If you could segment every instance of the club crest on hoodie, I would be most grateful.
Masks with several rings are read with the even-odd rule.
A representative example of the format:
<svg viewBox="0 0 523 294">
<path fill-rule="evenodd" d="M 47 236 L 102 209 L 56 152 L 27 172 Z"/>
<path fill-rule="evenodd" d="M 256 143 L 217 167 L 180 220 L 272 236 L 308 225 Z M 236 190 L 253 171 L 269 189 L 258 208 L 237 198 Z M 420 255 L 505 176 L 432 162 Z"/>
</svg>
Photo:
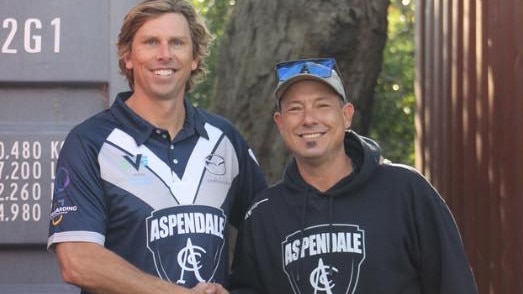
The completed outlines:
<svg viewBox="0 0 523 294">
<path fill-rule="evenodd" d="M 303 229 L 288 235 L 282 243 L 282 253 L 283 269 L 295 294 L 302 293 L 354 293 L 357 286 L 361 266 L 365 258 L 365 232 L 356 225 L 338 224 L 324 224 Z"/>
</svg>

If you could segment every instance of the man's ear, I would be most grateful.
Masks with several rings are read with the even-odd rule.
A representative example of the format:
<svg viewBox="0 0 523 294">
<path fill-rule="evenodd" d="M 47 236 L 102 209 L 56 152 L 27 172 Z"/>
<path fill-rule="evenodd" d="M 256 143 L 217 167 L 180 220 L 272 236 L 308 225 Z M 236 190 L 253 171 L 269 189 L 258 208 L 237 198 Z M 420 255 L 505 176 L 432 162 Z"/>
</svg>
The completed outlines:
<svg viewBox="0 0 523 294">
<path fill-rule="evenodd" d="M 278 128 L 279 130 L 281 126 L 281 113 L 278 111 L 276 111 L 273 115 L 273 120 Z"/>
<path fill-rule="evenodd" d="M 198 68 L 200 60 L 201 59 L 197 57 L 193 59 L 191 66 L 192 71 L 196 70 Z"/>
<path fill-rule="evenodd" d="M 344 118 L 344 123 L 345 129 L 349 129 L 351 126 L 354 113 L 354 107 L 351 103 L 347 103 L 343 106 L 342 110 Z"/>
<path fill-rule="evenodd" d="M 133 69 L 133 65 L 132 61 L 130 57 L 131 53 L 129 52 L 128 52 L 124 54 L 122 58 L 123 61 L 126 69 L 128 70 L 132 70 Z"/>
</svg>

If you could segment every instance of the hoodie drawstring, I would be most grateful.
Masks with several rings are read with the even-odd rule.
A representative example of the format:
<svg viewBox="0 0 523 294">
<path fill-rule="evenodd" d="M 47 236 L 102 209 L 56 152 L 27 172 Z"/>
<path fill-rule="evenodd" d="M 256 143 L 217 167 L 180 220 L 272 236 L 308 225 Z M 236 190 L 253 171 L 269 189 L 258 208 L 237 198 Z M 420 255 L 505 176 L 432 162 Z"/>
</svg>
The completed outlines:
<svg viewBox="0 0 523 294">
<path fill-rule="evenodd" d="M 310 196 L 310 191 L 307 187 L 305 194 L 305 198 L 302 205 L 301 214 L 300 235 L 299 240 L 301 240 L 300 245 L 299 252 L 302 251 L 304 232 L 306 224 L 307 209 Z M 327 194 L 323 195 L 328 198 L 328 231 L 330 237 L 334 234 L 334 196 Z M 296 282 L 301 280 L 300 272 L 301 274 L 301 258 L 299 258 L 297 262 L 296 277 Z M 331 265 L 330 255 L 327 255 L 327 264 Z M 333 246 L 333 244 L 330 245 Z"/>
<path fill-rule="evenodd" d="M 329 231 L 332 233 L 334 216 L 333 217 L 334 211 L 333 198 L 335 198 L 331 195 L 325 195 L 329 198 L 328 205 L 328 217 Z"/>
<path fill-rule="evenodd" d="M 306 218 L 307 208 L 309 200 L 309 190 L 307 187 L 305 195 L 305 199 L 304 199 L 301 213 L 302 213 L 301 217 L 300 234 L 300 245 L 299 252 L 301 252 L 302 251 L 304 231 L 306 223 Z M 300 278 L 301 266 L 301 258 L 298 259 L 297 267 L 296 280 L 300 282 L 301 276 Z"/>
<path fill-rule="evenodd" d="M 334 217 L 334 196 L 332 195 L 327 194 L 324 196 L 328 197 L 328 230 L 327 228 L 328 235 L 331 240 L 330 245 L 331 243 L 331 249 L 333 248 L 334 244 L 332 244 L 333 239 L 332 238 L 333 235 L 335 230 L 334 229 L 334 223 L 333 225 Z M 326 258 L 326 262 L 330 267 L 332 264 L 330 259 L 332 255 L 328 254 L 327 253 Z"/>
</svg>

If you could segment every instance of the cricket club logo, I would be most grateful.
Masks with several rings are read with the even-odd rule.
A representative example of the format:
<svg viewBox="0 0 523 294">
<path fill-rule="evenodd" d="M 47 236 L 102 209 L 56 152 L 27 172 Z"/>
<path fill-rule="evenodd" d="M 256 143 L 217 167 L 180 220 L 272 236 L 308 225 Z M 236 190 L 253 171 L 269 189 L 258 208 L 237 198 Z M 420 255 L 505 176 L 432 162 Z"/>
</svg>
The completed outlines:
<svg viewBox="0 0 523 294">
<path fill-rule="evenodd" d="M 325 224 L 307 228 L 302 231 L 298 231 L 286 237 L 282 244 L 283 269 L 287 276 L 295 294 L 304 293 L 324 293 L 328 294 L 339 293 L 346 293 L 351 294 L 355 293 L 359 277 L 360 268 L 365 258 L 365 241 L 364 231 L 355 225 L 340 225 L 336 224 L 330 225 Z"/>
<path fill-rule="evenodd" d="M 224 246 L 224 232 L 226 224 L 226 218 L 222 210 L 207 206 L 191 205 L 189 206 L 181 206 L 155 211 L 147 219 L 147 233 L 148 239 L 147 246 L 153 256 L 157 272 L 162 279 L 188 287 L 192 287 L 200 282 L 212 281 L 217 269 L 221 262 L 222 253 Z"/>
</svg>

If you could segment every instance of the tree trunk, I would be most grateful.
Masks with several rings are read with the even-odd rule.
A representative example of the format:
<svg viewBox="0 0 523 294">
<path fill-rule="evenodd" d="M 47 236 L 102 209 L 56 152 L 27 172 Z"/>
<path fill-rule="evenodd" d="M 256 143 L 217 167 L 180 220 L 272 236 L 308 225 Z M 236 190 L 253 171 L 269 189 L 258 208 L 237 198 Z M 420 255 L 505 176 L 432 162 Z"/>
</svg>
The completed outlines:
<svg viewBox="0 0 523 294">
<path fill-rule="evenodd" d="M 273 72 L 274 63 L 291 59 L 321 57 L 334 57 L 338 62 L 348 94 L 356 107 L 357 115 L 352 128 L 361 134 L 367 134 L 370 125 L 374 89 L 381 67 L 383 49 L 386 41 L 388 0 L 330 0 L 318 1 L 296 0 L 290 1 L 268 0 L 242 0 L 237 2 L 221 41 L 216 73 L 215 95 L 211 103 L 211 109 L 229 118 L 239 129 L 255 152 L 262 168 L 270 181 L 279 179 L 288 157 L 288 153 L 272 120 L 275 103 L 273 91 L 276 84 Z"/>
</svg>

